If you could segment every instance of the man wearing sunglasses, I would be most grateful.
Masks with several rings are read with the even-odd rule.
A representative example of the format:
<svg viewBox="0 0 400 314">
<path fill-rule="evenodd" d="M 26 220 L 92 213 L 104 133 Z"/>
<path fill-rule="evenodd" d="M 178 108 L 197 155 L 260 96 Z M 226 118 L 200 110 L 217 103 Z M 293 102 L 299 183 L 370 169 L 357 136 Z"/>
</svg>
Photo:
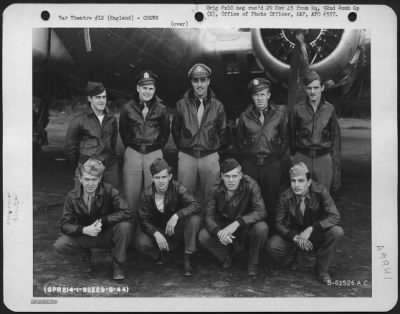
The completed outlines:
<svg viewBox="0 0 400 314">
<path fill-rule="evenodd" d="M 176 110 L 172 123 L 172 133 L 174 141 L 179 151 L 178 158 L 178 180 L 187 188 L 189 193 L 194 194 L 197 190 L 203 207 L 209 194 L 209 189 L 218 179 L 220 171 L 218 150 L 225 141 L 226 116 L 223 104 L 216 98 L 214 93 L 209 87 L 212 70 L 204 64 L 199 63 L 192 66 L 187 74 L 192 86 L 177 103 Z"/>
</svg>

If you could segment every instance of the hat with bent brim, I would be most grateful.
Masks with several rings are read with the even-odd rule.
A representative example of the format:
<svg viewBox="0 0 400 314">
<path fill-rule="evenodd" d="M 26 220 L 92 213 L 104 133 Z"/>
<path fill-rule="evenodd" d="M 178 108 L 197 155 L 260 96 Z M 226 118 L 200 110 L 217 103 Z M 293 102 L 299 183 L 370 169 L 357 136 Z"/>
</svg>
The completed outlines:
<svg viewBox="0 0 400 314">
<path fill-rule="evenodd" d="M 168 170 L 168 174 L 169 172 L 170 174 L 172 169 L 165 160 L 161 158 L 157 158 L 150 166 L 150 171 L 152 176 L 156 175 L 157 174 L 166 169 Z"/>
<path fill-rule="evenodd" d="M 158 76 L 154 73 L 152 71 L 146 70 L 139 73 L 139 74 L 136 78 L 137 85 L 143 86 L 144 85 L 156 85 L 156 83 L 158 80 Z"/>
<path fill-rule="evenodd" d="M 305 175 L 308 173 L 309 173 L 308 167 L 302 162 L 300 162 L 291 167 L 289 171 L 290 177 L 295 177 L 303 175 Z"/>
<path fill-rule="evenodd" d="M 86 91 L 88 96 L 90 96 L 90 97 L 98 95 L 104 92 L 105 90 L 105 88 L 101 82 L 97 82 L 89 81 L 87 85 Z"/>
<path fill-rule="evenodd" d="M 271 85 L 271 83 L 268 79 L 264 78 L 255 78 L 251 80 L 248 85 L 248 90 L 250 94 L 254 94 L 260 91 L 265 89 L 269 89 Z"/>
<path fill-rule="evenodd" d="M 193 79 L 191 78 L 210 77 L 211 75 L 212 71 L 209 67 L 204 64 L 200 63 L 196 63 L 198 64 L 193 65 L 188 72 L 188 78 Z"/>
<path fill-rule="evenodd" d="M 220 168 L 221 173 L 224 174 L 231 171 L 236 168 L 240 166 L 239 162 L 236 159 L 232 158 L 228 158 L 221 163 Z"/>
</svg>

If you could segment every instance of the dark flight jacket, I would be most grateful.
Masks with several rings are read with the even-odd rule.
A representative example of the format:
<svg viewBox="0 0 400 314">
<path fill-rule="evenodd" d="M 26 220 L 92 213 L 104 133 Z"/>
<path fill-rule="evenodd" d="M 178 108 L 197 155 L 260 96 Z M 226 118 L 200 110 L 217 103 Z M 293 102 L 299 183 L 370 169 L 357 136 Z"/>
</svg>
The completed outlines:
<svg viewBox="0 0 400 314">
<path fill-rule="evenodd" d="M 195 157 L 202 157 L 218 151 L 221 146 L 225 144 L 226 128 L 226 114 L 222 103 L 216 99 L 212 90 L 210 88 L 204 103 L 204 112 L 200 128 L 197 119 L 198 101 L 194 97 L 192 88 L 184 94 L 183 98 L 178 101 L 176 107 L 176 111 L 172 123 L 172 133 L 175 144 L 179 150 Z"/>
<path fill-rule="evenodd" d="M 287 123 L 287 116 L 285 108 L 283 108 L 274 104 L 269 104 L 268 109 L 264 115 L 264 124 L 262 125 L 259 119 L 260 114 L 254 104 L 252 104 L 240 115 L 238 127 L 238 145 L 241 152 L 245 155 L 249 156 L 260 155 L 268 158 L 274 156 L 280 158 L 286 151 L 288 146 Z"/>
<path fill-rule="evenodd" d="M 340 215 L 333 200 L 328 191 L 323 185 L 313 182 L 310 187 L 309 193 L 306 197 L 305 201 L 306 205 L 306 209 L 303 217 L 299 208 L 300 204 L 300 198 L 295 195 L 291 188 L 288 189 L 282 193 L 276 209 L 276 219 L 275 217 L 276 228 L 279 234 L 286 239 L 291 241 L 295 235 L 301 232 L 309 226 L 313 226 L 313 233 L 329 228 L 338 224 L 340 220 Z"/>
<path fill-rule="evenodd" d="M 95 192 L 95 198 L 91 208 L 91 212 L 89 216 L 87 204 L 83 201 L 83 193 L 81 185 L 67 194 L 61 219 L 59 223 L 62 232 L 67 235 L 74 236 L 82 235 L 82 228 L 91 224 L 98 219 L 101 219 L 102 225 L 104 227 L 113 225 L 122 221 L 126 221 L 132 218 L 131 212 L 126 202 L 120 196 L 118 190 L 115 189 L 109 184 L 101 182 Z"/>
<path fill-rule="evenodd" d="M 149 153 L 158 149 L 163 149 L 167 142 L 170 134 L 170 119 L 166 107 L 162 104 L 160 99 L 156 96 L 149 102 L 148 106 L 149 110 L 144 121 L 142 113 L 144 106 L 136 99 L 132 100 L 124 105 L 120 115 L 119 126 L 119 130 L 122 142 L 125 147 L 129 147 L 143 154 Z"/>
<path fill-rule="evenodd" d="M 168 221 L 172 215 L 177 214 L 179 219 L 200 213 L 200 207 L 194 197 L 187 192 L 185 187 L 177 182 L 178 181 L 171 180 L 165 194 L 164 203 L 164 212 L 162 213 L 157 209 L 155 201 L 155 188 L 153 184 L 151 191 L 142 193 L 141 199 L 139 205 L 139 221 L 143 231 L 144 232 L 152 238 L 154 234 L 157 231 L 163 234 L 165 233 L 165 228 Z"/>
<path fill-rule="evenodd" d="M 289 115 L 289 141 L 290 151 L 293 156 L 297 152 L 309 155 L 310 150 L 315 152 L 317 156 L 331 153 L 334 148 L 335 133 L 336 125 L 336 114 L 333 105 L 321 98 L 321 101 L 315 113 L 312 107 L 307 100 L 304 102 L 294 106 Z"/>
<path fill-rule="evenodd" d="M 110 114 L 106 108 L 105 113 L 102 123 L 102 125 L 89 105 L 74 116 L 70 122 L 67 131 L 64 150 L 68 159 L 75 165 L 78 163 L 83 163 L 90 158 L 94 158 L 102 161 L 106 167 L 112 165 L 117 161 L 116 156 L 116 146 L 118 134 L 118 124 L 117 120 L 111 112 Z"/>
<path fill-rule="evenodd" d="M 267 216 L 267 214 L 263 198 L 262 199 L 260 188 L 256 181 L 247 175 L 243 175 L 242 179 L 237 189 L 231 199 L 228 202 L 225 197 L 227 192 L 226 188 L 222 180 L 213 187 L 212 191 L 205 210 L 205 227 L 209 233 L 215 235 L 222 229 L 234 221 L 238 221 L 240 226 L 252 224 L 264 220 Z"/>
</svg>

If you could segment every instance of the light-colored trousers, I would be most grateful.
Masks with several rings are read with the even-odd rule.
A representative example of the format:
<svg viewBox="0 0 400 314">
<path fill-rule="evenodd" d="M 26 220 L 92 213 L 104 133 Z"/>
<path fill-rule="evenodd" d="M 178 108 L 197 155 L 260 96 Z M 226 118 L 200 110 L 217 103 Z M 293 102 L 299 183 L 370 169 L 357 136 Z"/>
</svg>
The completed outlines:
<svg viewBox="0 0 400 314">
<path fill-rule="evenodd" d="M 310 158 L 310 157 L 300 153 L 295 153 L 293 160 L 294 164 L 301 162 L 304 162 L 307 166 L 312 176 L 312 179 L 319 183 L 324 185 L 329 191 L 331 185 L 333 173 L 332 159 L 330 153 L 319 157 Z"/>
<path fill-rule="evenodd" d="M 189 193 L 196 196 L 204 209 L 206 203 L 209 196 L 211 187 L 215 184 L 220 176 L 219 154 L 216 152 L 203 157 L 197 158 L 182 152 L 178 152 L 178 181 L 186 187 Z"/>
<path fill-rule="evenodd" d="M 152 176 L 150 170 L 150 165 L 158 158 L 163 158 L 162 152 L 160 149 L 147 154 L 140 153 L 129 147 L 127 147 L 125 151 L 123 170 L 123 181 L 126 200 L 130 208 L 136 213 L 142 191 L 146 189 L 150 189 L 152 181 Z"/>
</svg>

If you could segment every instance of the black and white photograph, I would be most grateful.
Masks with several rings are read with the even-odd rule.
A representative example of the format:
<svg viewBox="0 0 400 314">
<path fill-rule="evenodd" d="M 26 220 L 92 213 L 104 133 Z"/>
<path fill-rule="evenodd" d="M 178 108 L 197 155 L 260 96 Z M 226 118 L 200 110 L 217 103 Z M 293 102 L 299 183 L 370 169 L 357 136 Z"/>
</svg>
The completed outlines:
<svg viewBox="0 0 400 314">
<path fill-rule="evenodd" d="M 386 72 L 388 64 L 396 66 L 395 41 L 382 53 L 378 47 L 383 41 L 376 34 L 395 25 L 391 11 L 380 6 L 299 5 L 187 5 L 181 14 L 165 3 L 154 10 L 138 5 L 123 5 L 90 10 L 87 6 L 80 9 L 30 6 L 25 14 L 32 17 L 22 33 L 32 37 L 22 48 L 11 42 L 2 63 L 12 60 L 5 69 L 10 74 L 14 63 L 18 72 L 3 78 L 5 118 L 4 136 L 5 148 L 3 203 L 4 248 L 5 280 L 10 309 L 19 308 L 17 287 L 24 290 L 21 308 L 55 310 L 78 299 L 70 310 L 108 310 L 118 297 L 120 310 L 161 310 L 176 300 L 182 302 L 181 310 L 258 310 L 291 310 L 299 299 L 299 308 L 324 310 L 363 309 L 368 302 L 388 311 L 396 302 L 397 290 L 397 139 L 395 70 Z M 371 24 L 364 18 L 375 12 L 383 23 Z M 4 40 L 11 40 L 15 31 L 5 27 Z M 30 85 L 22 93 L 14 80 L 26 75 L 18 84 Z M 19 94 L 23 101 L 23 111 L 14 107 Z M 381 304 L 374 299 L 390 290 Z M 21 51 L 21 65 L 12 52 Z M 22 6 L 5 13 L 12 17 Z"/>
</svg>

